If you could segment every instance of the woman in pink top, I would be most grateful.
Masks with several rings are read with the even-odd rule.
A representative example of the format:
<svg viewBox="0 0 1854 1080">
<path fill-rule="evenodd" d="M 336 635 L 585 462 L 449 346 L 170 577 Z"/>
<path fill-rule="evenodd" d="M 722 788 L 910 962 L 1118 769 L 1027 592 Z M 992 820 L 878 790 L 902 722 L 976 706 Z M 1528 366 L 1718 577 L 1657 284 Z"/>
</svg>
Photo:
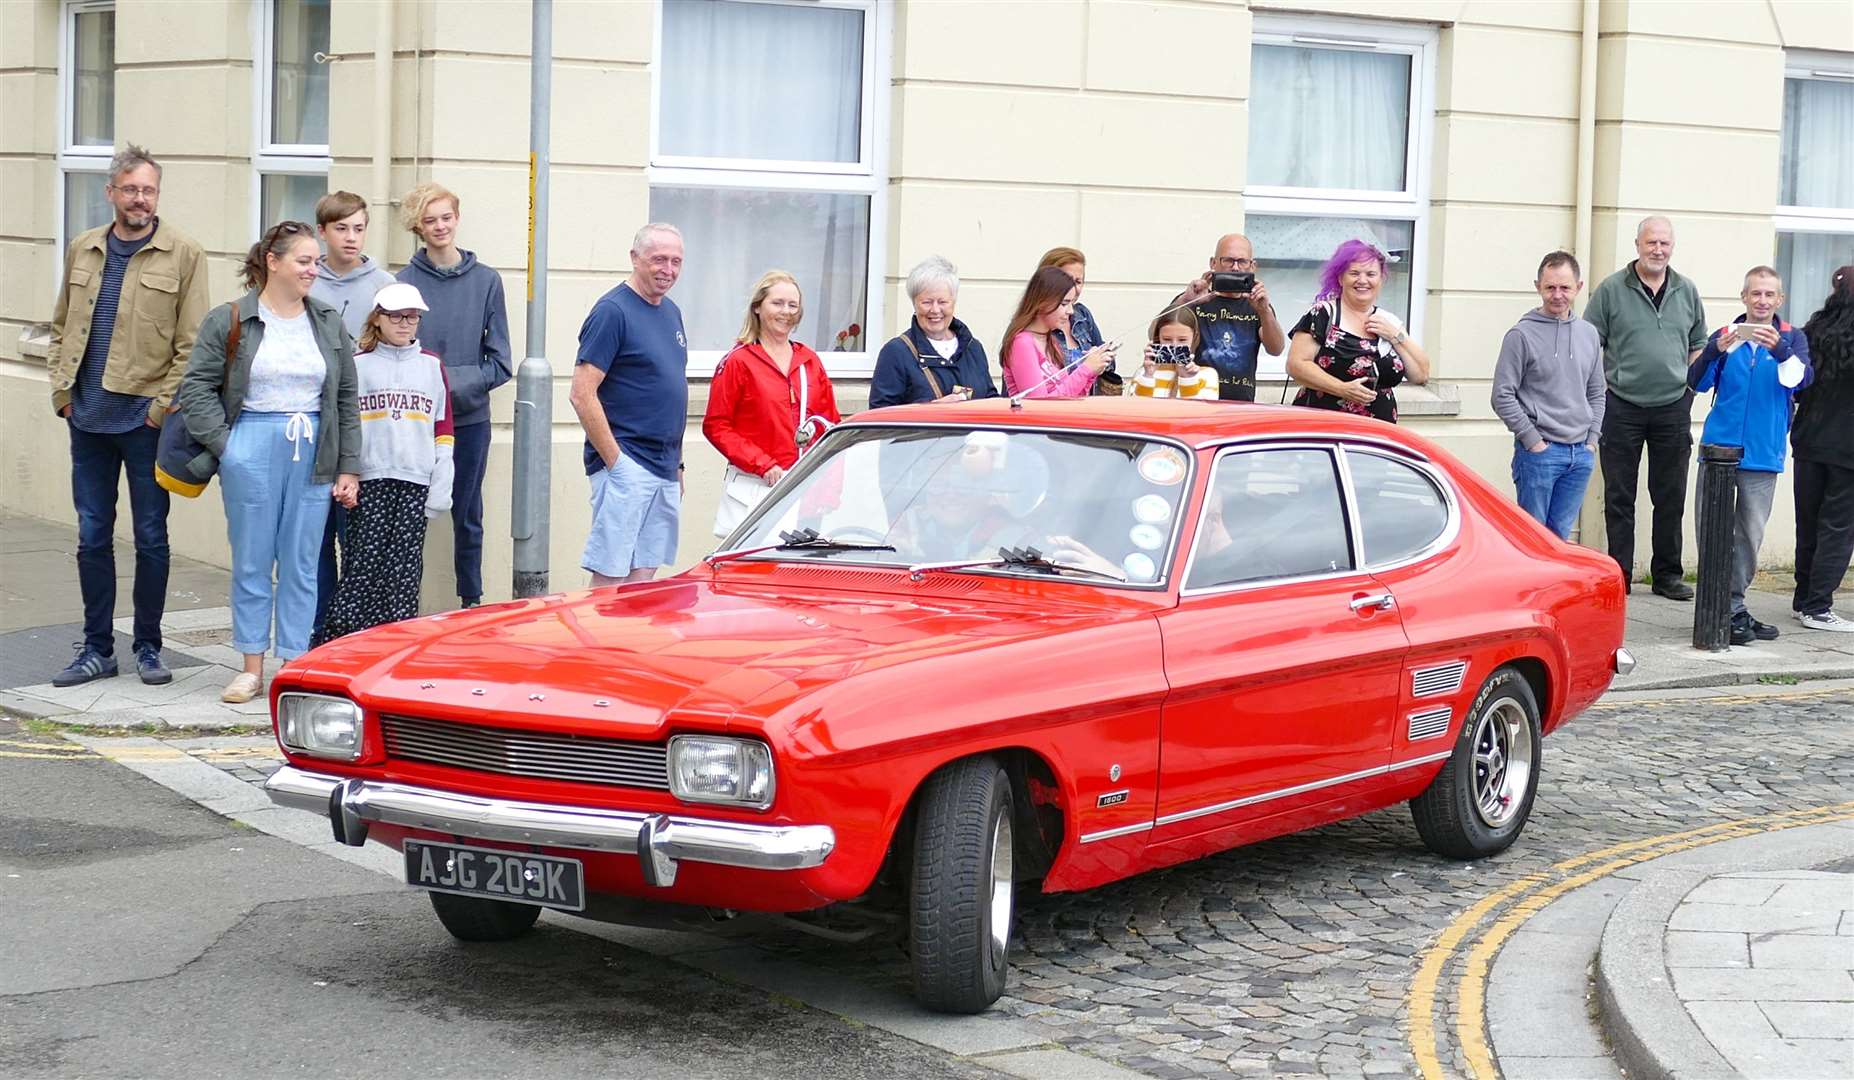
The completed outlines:
<svg viewBox="0 0 1854 1080">
<path fill-rule="evenodd" d="M 1062 341 L 1050 331 L 1065 327 L 1080 289 L 1073 277 L 1057 267 L 1043 267 L 1030 280 L 1004 336 L 1000 351 L 1004 393 L 1035 398 L 1069 398 L 1086 396 L 1101 371 L 1113 363 L 1112 346 L 1102 345 L 1089 350 L 1073 367 L 1068 366 Z"/>
</svg>

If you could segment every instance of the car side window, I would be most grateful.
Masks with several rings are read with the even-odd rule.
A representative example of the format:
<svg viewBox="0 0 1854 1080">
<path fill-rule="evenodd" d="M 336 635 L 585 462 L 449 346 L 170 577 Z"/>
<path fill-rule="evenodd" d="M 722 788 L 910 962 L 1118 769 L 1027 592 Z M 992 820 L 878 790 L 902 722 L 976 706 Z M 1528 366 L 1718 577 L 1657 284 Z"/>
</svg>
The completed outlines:
<svg viewBox="0 0 1854 1080">
<path fill-rule="evenodd" d="M 1264 580 L 1324 574 L 1353 568 L 1354 562 L 1334 459 L 1330 451 L 1310 448 L 1226 452 L 1216 463 L 1185 587 L 1205 588 Z"/>
<path fill-rule="evenodd" d="M 1432 479 L 1411 465 L 1377 454 L 1347 451 L 1347 463 L 1353 485 L 1367 566 L 1379 566 L 1399 561 L 1422 551 L 1442 535 L 1449 523 L 1449 506 Z"/>
</svg>

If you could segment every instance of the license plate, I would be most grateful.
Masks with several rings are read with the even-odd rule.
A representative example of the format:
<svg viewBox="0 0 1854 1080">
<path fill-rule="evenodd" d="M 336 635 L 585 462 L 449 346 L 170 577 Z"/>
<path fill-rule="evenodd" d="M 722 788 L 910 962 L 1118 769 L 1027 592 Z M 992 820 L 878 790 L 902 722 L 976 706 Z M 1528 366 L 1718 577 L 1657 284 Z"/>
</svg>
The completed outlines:
<svg viewBox="0 0 1854 1080">
<path fill-rule="evenodd" d="M 584 910 L 583 864 L 577 860 L 511 851 L 408 839 L 403 843 L 407 878 L 410 885 L 426 889 L 574 911 Z"/>
</svg>

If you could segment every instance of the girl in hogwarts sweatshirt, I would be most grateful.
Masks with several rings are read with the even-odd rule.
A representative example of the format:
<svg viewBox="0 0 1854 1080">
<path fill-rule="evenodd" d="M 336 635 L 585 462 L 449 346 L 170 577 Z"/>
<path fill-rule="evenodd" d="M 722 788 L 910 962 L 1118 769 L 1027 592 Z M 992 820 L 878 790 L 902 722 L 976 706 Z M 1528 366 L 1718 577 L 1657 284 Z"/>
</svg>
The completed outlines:
<svg viewBox="0 0 1854 1080">
<path fill-rule="evenodd" d="M 415 336 L 426 305 L 416 286 L 397 282 L 379 290 L 359 341 L 355 364 L 358 380 L 362 442 L 359 504 L 351 511 L 342 544 L 341 577 L 314 645 L 354 632 L 417 615 L 419 604 L 426 519 L 448 511 L 452 499 L 453 441 L 448 382 L 439 356 L 420 348 Z"/>
</svg>

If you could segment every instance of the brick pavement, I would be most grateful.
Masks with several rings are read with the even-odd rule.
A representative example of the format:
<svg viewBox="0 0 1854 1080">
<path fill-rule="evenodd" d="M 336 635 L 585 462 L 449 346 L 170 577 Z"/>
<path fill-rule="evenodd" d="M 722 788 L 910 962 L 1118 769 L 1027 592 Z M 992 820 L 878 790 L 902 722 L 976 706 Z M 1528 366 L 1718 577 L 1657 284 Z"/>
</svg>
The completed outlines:
<svg viewBox="0 0 1854 1080">
<path fill-rule="evenodd" d="M 1158 1078 L 1227 1075 L 1413 1076 L 1419 1073 L 1408 1032 L 1408 996 L 1415 969 L 1440 932 L 1478 900 L 1509 883 L 1590 851 L 1734 819 L 1846 801 L 1854 782 L 1854 693 L 1802 689 L 1781 697 L 1724 696 L 1605 702 L 1546 740 L 1538 805 L 1518 845 L 1496 859 L 1456 864 L 1426 853 L 1403 807 L 1237 850 L 1081 894 L 1021 895 L 1012 983 L 999 1011 L 1047 1030 L 1050 1041 Z M 749 940 L 768 954 L 796 959 L 841 978 L 892 990 L 907 985 L 906 959 L 893 941 L 841 946 L 798 934 L 769 933 Z M 241 779 L 258 783 L 277 763 L 265 739 L 187 739 L 170 743 Z M 1450 1073 L 1468 1073 L 1455 1040 L 1454 986 L 1466 961 L 1457 955 L 1445 968 L 1435 1031 Z"/>
</svg>

